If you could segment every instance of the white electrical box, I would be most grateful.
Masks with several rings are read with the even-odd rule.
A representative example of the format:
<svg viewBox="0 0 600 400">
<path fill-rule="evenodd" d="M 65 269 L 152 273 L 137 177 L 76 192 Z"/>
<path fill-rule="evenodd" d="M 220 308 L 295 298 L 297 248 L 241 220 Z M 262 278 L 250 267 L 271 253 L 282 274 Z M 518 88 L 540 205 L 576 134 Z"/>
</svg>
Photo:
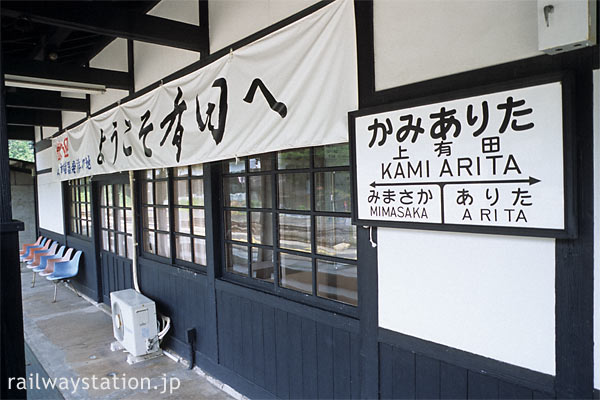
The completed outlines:
<svg viewBox="0 0 600 400">
<path fill-rule="evenodd" d="M 538 49 L 548 54 L 555 54 L 568 51 L 575 50 L 588 46 L 593 46 L 596 42 L 596 0 L 538 0 L 537 5 L 538 27 Z"/>
<path fill-rule="evenodd" d="M 158 340 L 157 323 L 155 303 L 145 296 L 132 289 L 128 289 L 110 293 L 113 322 L 113 329 L 114 335 L 118 342 L 131 354 L 137 357 L 158 351 Z"/>
</svg>

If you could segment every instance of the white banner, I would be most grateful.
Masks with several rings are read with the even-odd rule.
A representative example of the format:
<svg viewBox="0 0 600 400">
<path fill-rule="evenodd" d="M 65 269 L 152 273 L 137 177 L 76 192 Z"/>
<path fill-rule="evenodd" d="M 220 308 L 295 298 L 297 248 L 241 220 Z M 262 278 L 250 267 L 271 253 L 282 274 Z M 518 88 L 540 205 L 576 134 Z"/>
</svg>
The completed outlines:
<svg viewBox="0 0 600 400">
<path fill-rule="evenodd" d="M 56 156 L 55 175 L 61 180 L 122 171 L 195 164 L 292 148 L 347 142 L 347 113 L 358 107 L 355 29 L 353 1 L 338 0 L 285 27 L 231 53 L 188 75 L 160 86 L 150 92 L 99 115 L 64 133 L 52 141 Z"/>
</svg>

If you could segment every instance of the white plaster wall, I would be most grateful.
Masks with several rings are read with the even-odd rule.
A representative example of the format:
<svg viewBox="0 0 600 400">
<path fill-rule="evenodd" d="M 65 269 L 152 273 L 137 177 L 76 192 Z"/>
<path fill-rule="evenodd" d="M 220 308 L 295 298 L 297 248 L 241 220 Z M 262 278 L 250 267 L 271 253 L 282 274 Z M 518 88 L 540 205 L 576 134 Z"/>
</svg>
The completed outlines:
<svg viewBox="0 0 600 400">
<path fill-rule="evenodd" d="M 392 229 L 378 229 L 379 323 L 381 327 L 548 374 L 555 374 L 555 278 L 554 239 L 548 239 Z"/>
<path fill-rule="evenodd" d="M 595 388 L 600 389 L 600 71 L 595 69 L 594 74 L 594 344 L 594 376 Z"/>
<path fill-rule="evenodd" d="M 59 130 L 55 127 L 41 127 L 41 131 L 44 139 L 46 139 L 50 138 L 53 134 L 57 132 Z"/>
<path fill-rule="evenodd" d="M 74 123 L 79 121 L 86 116 L 86 113 L 74 112 L 70 112 L 62 111 L 62 124 L 63 128 L 70 126 Z M 85 99 L 86 95 L 83 93 L 61 92 L 62 97 Z"/>
<path fill-rule="evenodd" d="M 34 143 L 36 143 L 40 141 L 41 140 L 41 136 L 42 128 L 38 126 L 35 126 L 34 129 Z"/>
<path fill-rule="evenodd" d="M 199 60 L 199 53 L 190 51 L 134 41 L 134 65 L 135 91 L 139 90 L 190 64 Z M 163 0 L 147 13 L 147 14 L 193 24 L 198 25 L 199 18 L 198 1 Z"/>
<path fill-rule="evenodd" d="M 106 69 L 128 72 L 127 45 L 127 40 L 122 38 L 117 38 L 102 50 L 97 56 L 90 60 L 90 67 Z M 91 95 L 90 104 L 91 112 L 93 113 L 102 109 L 116 102 L 129 94 L 127 90 L 107 89 L 106 93 L 95 95 Z"/>
<path fill-rule="evenodd" d="M 63 218 L 63 207 L 61 183 L 55 179 L 53 173 L 45 173 L 47 174 L 38 175 L 37 180 L 38 195 L 39 215 L 39 227 L 45 229 L 64 235 Z M 52 167 L 52 160 L 53 152 L 52 148 L 49 148 L 37 153 L 37 160 L 36 169 L 39 170 Z"/>
<path fill-rule="evenodd" d="M 209 0 L 209 31 L 211 52 L 215 52 L 231 44 L 302 10 L 317 2 L 316 0 Z"/>
<path fill-rule="evenodd" d="M 40 152 L 36 153 L 36 171 L 44 170 L 45 169 L 54 167 L 54 153 L 51 147 Z"/>
<path fill-rule="evenodd" d="M 376 86 L 377 90 L 403 85 L 538 55 L 537 44 L 537 26 L 536 1 L 529 0 L 374 0 L 374 41 Z"/>
</svg>

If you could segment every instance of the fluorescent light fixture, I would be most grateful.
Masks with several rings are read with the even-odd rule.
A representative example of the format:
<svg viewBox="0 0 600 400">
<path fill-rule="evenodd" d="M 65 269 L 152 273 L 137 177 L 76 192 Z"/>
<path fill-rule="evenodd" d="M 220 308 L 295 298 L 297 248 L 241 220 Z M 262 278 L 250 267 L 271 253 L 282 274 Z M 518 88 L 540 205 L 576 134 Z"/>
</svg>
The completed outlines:
<svg viewBox="0 0 600 400">
<path fill-rule="evenodd" d="M 67 81 L 33 77 L 5 74 L 5 86 L 34 89 L 56 91 L 91 94 L 102 94 L 106 92 L 106 88 L 104 85 Z"/>
</svg>

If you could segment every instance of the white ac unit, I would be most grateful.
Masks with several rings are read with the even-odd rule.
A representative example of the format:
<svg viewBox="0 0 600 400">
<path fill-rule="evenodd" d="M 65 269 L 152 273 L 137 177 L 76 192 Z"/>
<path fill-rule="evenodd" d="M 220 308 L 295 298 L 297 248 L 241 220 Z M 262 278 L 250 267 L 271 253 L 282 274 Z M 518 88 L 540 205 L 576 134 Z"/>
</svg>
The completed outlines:
<svg viewBox="0 0 600 400">
<path fill-rule="evenodd" d="M 114 338 L 132 355 L 138 357 L 159 351 L 157 327 L 156 309 L 154 301 L 132 289 L 128 289 L 110 293 L 111 302 Z"/>
</svg>

